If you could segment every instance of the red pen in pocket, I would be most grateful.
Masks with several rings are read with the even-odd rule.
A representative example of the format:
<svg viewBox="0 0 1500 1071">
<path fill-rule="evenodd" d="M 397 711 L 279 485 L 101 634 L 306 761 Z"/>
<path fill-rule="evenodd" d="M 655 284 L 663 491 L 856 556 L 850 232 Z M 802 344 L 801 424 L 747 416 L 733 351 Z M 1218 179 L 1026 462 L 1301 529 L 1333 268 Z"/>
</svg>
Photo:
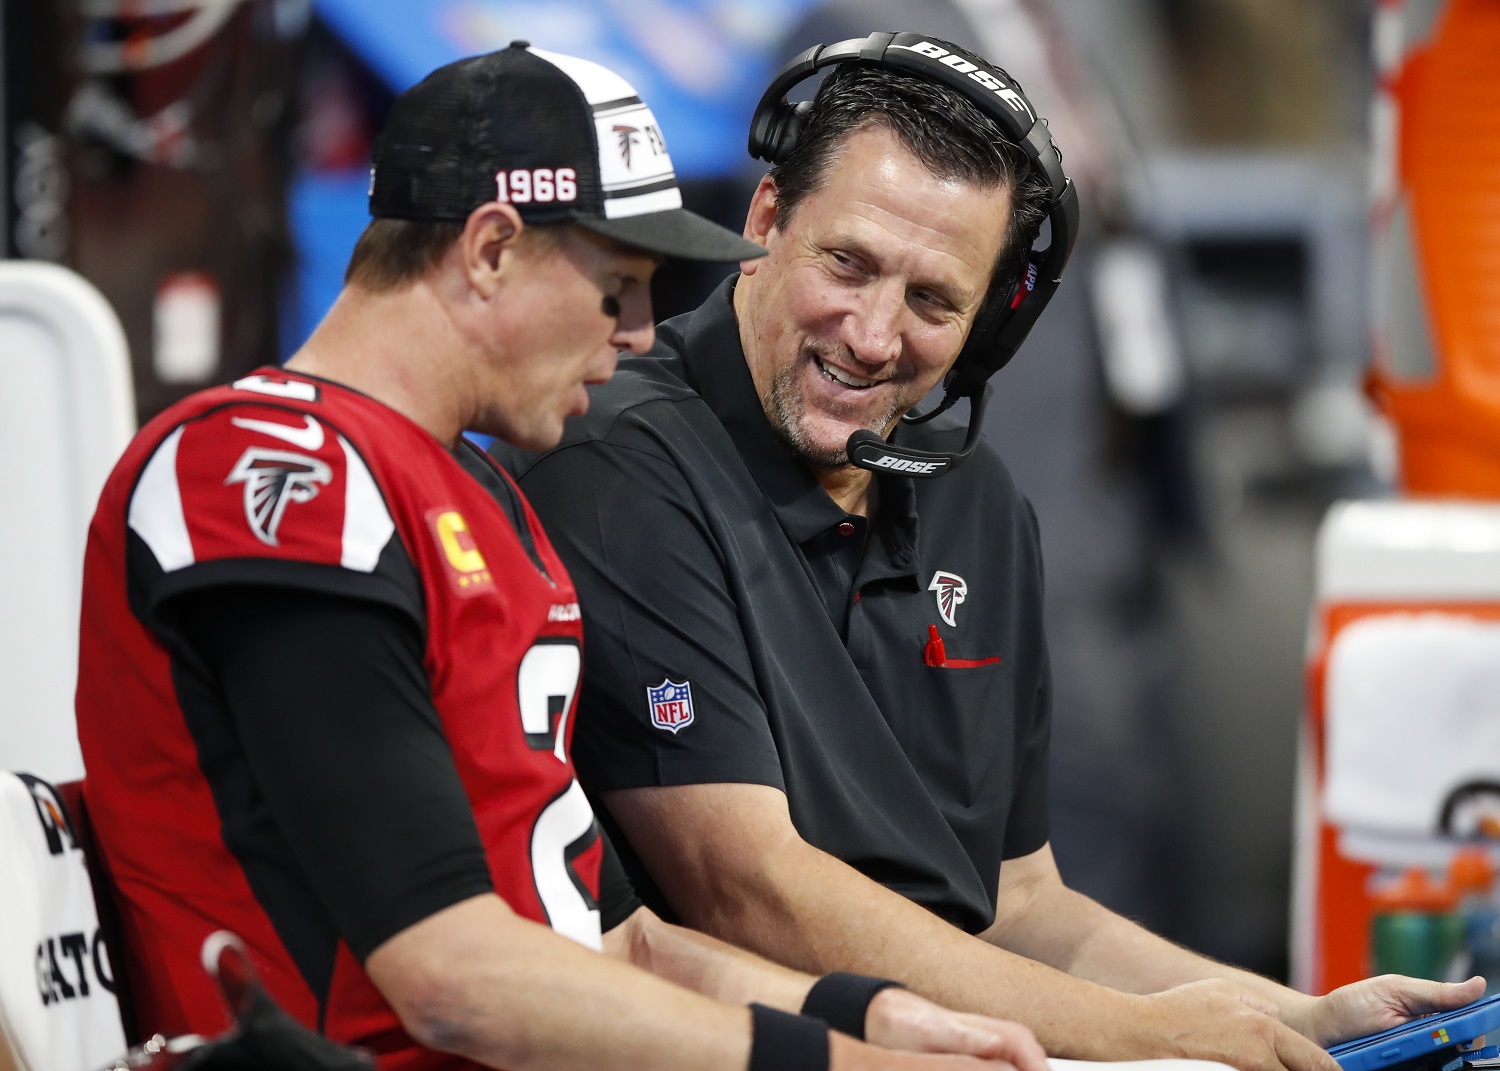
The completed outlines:
<svg viewBox="0 0 1500 1071">
<path fill-rule="evenodd" d="M 1002 659 L 998 656 L 978 659 L 947 658 L 944 642 L 935 624 L 930 624 L 928 632 L 929 637 L 923 649 L 923 660 L 925 665 L 936 668 L 974 668 L 986 665 L 999 663 Z"/>
</svg>

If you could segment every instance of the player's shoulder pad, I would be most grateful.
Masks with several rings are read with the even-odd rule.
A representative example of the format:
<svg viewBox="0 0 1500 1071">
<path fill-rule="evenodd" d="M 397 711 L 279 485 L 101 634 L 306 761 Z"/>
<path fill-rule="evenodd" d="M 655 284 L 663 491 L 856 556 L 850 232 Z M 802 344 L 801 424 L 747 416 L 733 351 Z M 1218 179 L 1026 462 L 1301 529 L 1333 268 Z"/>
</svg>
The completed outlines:
<svg viewBox="0 0 1500 1071">
<path fill-rule="evenodd" d="M 130 497 L 127 524 L 147 545 L 165 573 L 200 562 L 230 558 L 272 558 L 328 564 L 371 573 L 395 528 L 383 497 L 365 461 L 344 436 L 316 410 L 318 385 L 300 379 L 258 375 L 206 394 L 207 408 L 185 416 L 162 438 L 142 468 Z"/>
</svg>

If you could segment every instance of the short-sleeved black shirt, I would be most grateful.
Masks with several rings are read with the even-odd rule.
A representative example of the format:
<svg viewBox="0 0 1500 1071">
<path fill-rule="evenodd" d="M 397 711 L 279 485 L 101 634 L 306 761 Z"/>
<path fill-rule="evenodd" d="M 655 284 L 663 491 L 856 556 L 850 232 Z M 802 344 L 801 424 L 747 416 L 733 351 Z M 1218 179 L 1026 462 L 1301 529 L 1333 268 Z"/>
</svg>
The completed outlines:
<svg viewBox="0 0 1500 1071">
<path fill-rule="evenodd" d="M 846 515 L 778 438 L 761 409 L 740 345 L 729 281 L 698 310 L 663 324 L 651 354 L 623 360 L 611 384 L 593 391 L 588 417 L 570 423 L 563 445 L 541 457 L 496 451 L 516 474 L 578 587 L 585 625 L 585 678 L 573 745 L 581 780 L 590 791 L 702 783 L 756 783 L 782 788 L 803 838 L 972 933 L 992 923 L 1001 860 L 1033 852 L 1047 841 L 1048 670 L 1041 621 L 1041 565 L 1034 515 L 987 444 L 957 470 L 931 481 L 881 475 L 875 521 Z M 898 432 L 902 442 L 952 448 L 963 428 L 943 418 Z M 646 903 L 667 910 L 622 836 L 613 832 Z M 947 657 L 943 667 L 924 660 L 934 625 Z"/>
</svg>

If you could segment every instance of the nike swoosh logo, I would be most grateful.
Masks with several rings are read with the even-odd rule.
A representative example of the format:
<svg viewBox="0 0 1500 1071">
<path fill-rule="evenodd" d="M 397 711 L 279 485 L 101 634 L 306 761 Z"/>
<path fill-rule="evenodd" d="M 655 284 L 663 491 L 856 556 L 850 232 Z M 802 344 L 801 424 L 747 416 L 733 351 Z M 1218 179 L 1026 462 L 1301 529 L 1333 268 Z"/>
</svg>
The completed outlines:
<svg viewBox="0 0 1500 1071">
<path fill-rule="evenodd" d="M 258 432 L 278 438 L 306 451 L 315 452 L 323 446 L 325 437 L 322 425 L 312 417 L 304 414 L 305 427 L 300 428 L 267 421 L 263 421 L 249 418 L 232 418 L 231 422 L 236 426 L 248 430 Z"/>
</svg>

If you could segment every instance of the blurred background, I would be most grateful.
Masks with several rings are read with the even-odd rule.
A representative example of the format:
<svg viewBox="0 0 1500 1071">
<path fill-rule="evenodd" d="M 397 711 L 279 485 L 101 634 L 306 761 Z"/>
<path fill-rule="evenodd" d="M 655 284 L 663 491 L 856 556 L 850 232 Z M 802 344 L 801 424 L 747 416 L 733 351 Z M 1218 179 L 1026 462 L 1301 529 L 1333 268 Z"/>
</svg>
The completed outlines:
<svg viewBox="0 0 1500 1071">
<path fill-rule="evenodd" d="M 394 95 L 440 63 L 521 39 L 602 62 L 633 82 L 660 118 L 690 206 L 738 229 L 757 172 L 743 149 L 753 103 L 779 64 L 808 45 L 883 29 L 912 29 L 971 44 L 1017 76 L 1050 125 L 1086 203 L 1086 232 L 1056 300 L 1018 359 L 999 376 L 987 428 L 1038 509 L 1045 546 L 1056 691 L 1054 845 L 1069 883 L 1195 949 L 1273 976 L 1286 977 L 1295 776 L 1316 527 L 1335 498 L 1383 493 L 1391 484 L 1391 446 L 1360 391 L 1368 358 L 1366 297 L 1374 0 L 874 0 L 427 0 L 5 0 L 3 31 L 4 255 L 68 265 L 100 289 L 123 323 L 140 421 L 191 391 L 290 355 L 331 302 L 365 215 L 369 146 Z M 671 267 L 657 281 L 661 316 L 691 308 L 716 278 Z M 1412 0 L 1409 17 L 1433 19 L 1443 4 Z"/>
</svg>

